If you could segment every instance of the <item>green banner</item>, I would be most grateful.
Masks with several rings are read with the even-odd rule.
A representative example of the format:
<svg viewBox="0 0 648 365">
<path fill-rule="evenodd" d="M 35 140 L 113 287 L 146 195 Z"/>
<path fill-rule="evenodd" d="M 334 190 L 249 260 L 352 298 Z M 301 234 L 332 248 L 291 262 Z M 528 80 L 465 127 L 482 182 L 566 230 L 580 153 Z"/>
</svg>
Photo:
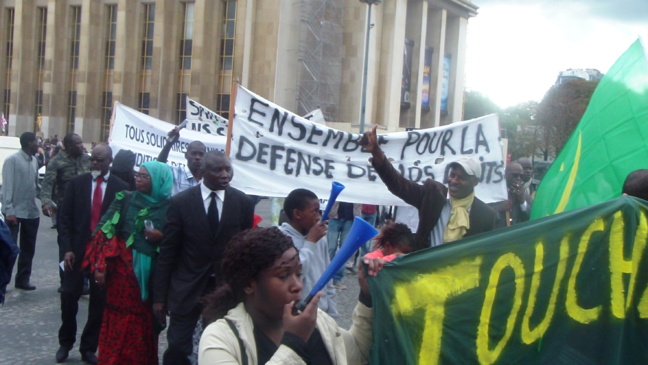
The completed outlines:
<svg viewBox="0 0 648 365">
<path fill-rule="evenodd" d="M 648 154 L 648 60 L 641 43 L 638 39 L 615 63 L 599 83 L 581 120 L 540 184 L 534 200 L 531 217 L 533 219 L 565 211 L 595 204 L 614 198 L 620 194 L 624 180 L 631 171 L 642 168 L 648 168 L 646 161 Z"/>
<path fill-rule="evenodd" d="M 595 364 L 647 364 L 648 359 L 648 268 L 646 262 L 646 245 L 648 237 L 648 202 L 627 195 L 604 203 L 516 225 L 509 228 L 410 254 L 387 264 L 377 277 L 369 279 L 374 303 L 374 344 L 371 351 L 371 364 Z"/>
</svg>

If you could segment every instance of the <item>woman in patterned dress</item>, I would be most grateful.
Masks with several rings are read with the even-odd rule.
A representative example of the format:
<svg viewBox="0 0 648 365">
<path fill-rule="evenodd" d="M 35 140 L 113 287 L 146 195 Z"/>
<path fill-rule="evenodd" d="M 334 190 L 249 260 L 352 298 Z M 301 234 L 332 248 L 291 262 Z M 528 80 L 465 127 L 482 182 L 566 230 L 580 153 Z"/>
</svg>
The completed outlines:
<svg viewBox="0 0 648 365">
<path fill-rule="evenodd" d="M 170 168 L 165 164 L 154 160 L 142 164 L 135 180 L 136 190 L 132 192 L 125 191 L 117 194 L 115 200 L 98 225 L 98 230 L 88 244 L 84 266 L 91 270 L 97 283 L 106 288 L 106 302 L 100 334 L 98 364 L 158 364 L 158 335 L 163 327 L 153 315 L 150 291 L 150 279 L 155 267 L 158 251 L 158 246 L 163 236 L 162 229 L 166 221 L 166 215 L 173 182 L 173 178 Z"/>
</svg>

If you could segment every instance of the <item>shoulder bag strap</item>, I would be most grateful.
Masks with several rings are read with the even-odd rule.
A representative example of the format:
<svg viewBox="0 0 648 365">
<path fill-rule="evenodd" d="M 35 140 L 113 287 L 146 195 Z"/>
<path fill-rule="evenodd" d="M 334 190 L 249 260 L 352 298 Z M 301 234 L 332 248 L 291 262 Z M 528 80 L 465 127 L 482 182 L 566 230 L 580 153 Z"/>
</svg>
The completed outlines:
<svg viewBox="0 0 648 365">
<path fill-rule="evenodd" d="M 224 318 L 236 337 L 239 343 L 241 355 L 242 357 L 242 365 L 248 365 L 248 361 L 247 356 L 244 345 L 239 335 L 239 333 L 235 326 L 234 322 L 227 318 Z"/>
</svg>

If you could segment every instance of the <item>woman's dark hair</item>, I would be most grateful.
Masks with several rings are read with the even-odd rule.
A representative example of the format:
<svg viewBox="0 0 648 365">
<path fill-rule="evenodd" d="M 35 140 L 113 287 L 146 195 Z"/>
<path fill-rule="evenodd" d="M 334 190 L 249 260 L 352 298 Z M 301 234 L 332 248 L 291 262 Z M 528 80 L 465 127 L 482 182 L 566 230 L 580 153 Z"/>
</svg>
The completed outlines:
<svg viewBox="0 0 648 365">
<path fill-rule="evenodd" d="M 136 154 L 129 150 L 121 149 L 115 156 L 113 160 L 111 169 L 111 173 L 118 177 L 129 185 L 129 190 L 134 190 L 135 188 L 134 168 L 136 161 Z"/>
<path fill-rule="evenodd" d="M 244 289 L 253 281 L 258 280 L 262 272 L 272 266 L 276 260 L 281 257 L 286 250 L 294 247 L 292 239 L 284 234 L 276 227 L 268 228 L 253 228 L 239 233 L 230 240 L 224 252 L 221 268 L 221 274 L 225 282 L 212 293 L 201 299 L 205 307 L 202 313 L 208 324 L 224 316 L 228 311 L 244 300 L 245 296 Z"/>
<path fill-rule="evenodd" d="M 383 227 L 375 243 L 376 248 L 383 248 L 385 243 L 389 242 L 393 247 L 404 253 L 408 253 L 416 250 L 416 246 L 414 241 L 414 237 L 408 226 L 402 223 L 390 222 Z"/>
</svg>

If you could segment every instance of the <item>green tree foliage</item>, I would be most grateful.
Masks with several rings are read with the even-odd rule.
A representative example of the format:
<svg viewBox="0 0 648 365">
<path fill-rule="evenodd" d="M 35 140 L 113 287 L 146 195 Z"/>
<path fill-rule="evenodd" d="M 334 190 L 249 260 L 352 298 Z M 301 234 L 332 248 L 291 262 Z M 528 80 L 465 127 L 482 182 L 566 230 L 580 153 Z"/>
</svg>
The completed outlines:
<svg viewBox="0 0 648 365">
<path fill-rule="evenodd" d="M 537 134 L 536 117 L 538 103 L 533 101 L 528 101 L 502 110 L 499 114 L 503 137 L 508 139 L 508 152 L 511 156 L 512 160 L 533 155 L 536 147 L 535 139 Z"/>
<path fill-rule="evenodd" d="M 598 82 L 593 82 L 580 79 L 576 79 L 560 85 L 555 85 L 547 92 L 538 107 L 537 118 L 538 125 L 544 129 L 544 139 L 546 150 L 553 149 L 557 155 L 571 135 L 574 129 L 581 119 L 585 111 Z"/>
<path fill-rule="evenodd" d="M 467 91 L 464 96 L 464 120 L 472 119 L 484 116 L 490 114 L 499 112 L 500 108 L 492 101 L 486 96 L 478 92 L 474 91 Z"/>
</svg>

